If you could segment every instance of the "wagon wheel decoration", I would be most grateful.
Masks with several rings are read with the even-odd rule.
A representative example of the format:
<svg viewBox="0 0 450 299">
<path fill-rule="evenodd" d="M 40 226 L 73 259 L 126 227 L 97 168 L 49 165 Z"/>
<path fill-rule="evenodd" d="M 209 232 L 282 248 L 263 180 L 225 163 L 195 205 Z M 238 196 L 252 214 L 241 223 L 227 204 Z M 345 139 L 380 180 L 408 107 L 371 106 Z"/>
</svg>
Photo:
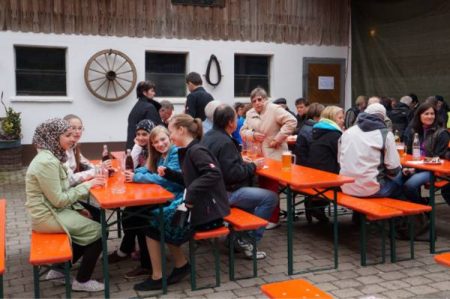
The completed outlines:
<svg viewBox="0 0 450 299">
<path fill-rule="evenodd" d="M 109 49 L 97 52 L 90 58 L 85 67 L 84 74 L 85 82 L 90 92 L 99 99 L 106 101 L 118 101 L 128 96 L 135 86 L 137 77 L 135 65 L 129 57 L 120 51 Z"/>
</svg>

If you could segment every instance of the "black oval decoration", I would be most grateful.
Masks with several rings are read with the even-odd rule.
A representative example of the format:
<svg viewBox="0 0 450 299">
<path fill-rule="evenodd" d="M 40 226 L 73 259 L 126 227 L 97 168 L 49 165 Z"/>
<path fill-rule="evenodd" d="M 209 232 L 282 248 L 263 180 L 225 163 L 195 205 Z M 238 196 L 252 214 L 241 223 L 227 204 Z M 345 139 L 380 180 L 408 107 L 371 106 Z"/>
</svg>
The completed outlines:
<svg viewBox="0 0 450 299">
<path fill-rule="evenodd" d="M 210 57 L 207 67 L 205 77 L 207 83 L 215 87 L 219 85 L 221 81 L 222 75 L 220 66 L 219 62 L 217 58 L 213 53 Z M 216 64 L 217 74 L 217 82 L 211 82 L 210 75 L 211 67 L 212 63 L 214 63 Z"/>
</svg>

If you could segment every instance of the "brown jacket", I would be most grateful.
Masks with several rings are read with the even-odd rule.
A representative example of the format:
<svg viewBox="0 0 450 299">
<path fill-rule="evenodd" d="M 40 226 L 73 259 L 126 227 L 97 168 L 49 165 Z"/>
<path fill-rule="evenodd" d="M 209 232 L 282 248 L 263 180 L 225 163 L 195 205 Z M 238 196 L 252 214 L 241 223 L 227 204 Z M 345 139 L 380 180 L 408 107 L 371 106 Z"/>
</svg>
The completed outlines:
<svg viewBox="0 0 450 299">
<path fill-rule="evenodd" d="M 266 101 L 265 105 L 261 113 L 257 113 L 254 108 L 250 109 L 247 113 L 245 122 L 240 132 L 243 140 L 253 142 L 253 133 L 256 132 L 262 133 L 266 135 L 265 139 L 262 143 L 262 152 L 264 156 L 272 159 L 281 160 L 281 155 L 283 151 L 288 150 L 288 147 L 285 139 L 294 132 L 297 122 L 296 118 L 282 107 Z M 270 148 L 269 145 L 272 140 L 283 143 L 277 148 Z"/>
</svg>

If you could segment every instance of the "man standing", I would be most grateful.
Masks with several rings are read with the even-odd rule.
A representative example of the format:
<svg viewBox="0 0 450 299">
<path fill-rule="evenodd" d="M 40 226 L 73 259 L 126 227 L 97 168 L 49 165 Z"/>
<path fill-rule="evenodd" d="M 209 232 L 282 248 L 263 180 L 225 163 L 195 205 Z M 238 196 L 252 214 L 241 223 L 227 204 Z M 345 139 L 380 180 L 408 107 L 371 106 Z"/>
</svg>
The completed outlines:
<svg viewBox="0 0 450 299">
<path fill-rule="evenodd" d="M 164 100 L 160 102 L 161 107 L 159 111 L 159 114 L 163 123 L 167 128 L 168 124 L 168 123 L 172 115 L 174 110 L 174 106 L 173 105 L 170 101 L 166 100 Z"/>
<path fill-rule="evenodd" d="M 307 99 L 303 98 L 299 98 L 295 100 L 295 104 L 297 112 L 297 115 L 295 115 L 297 120 L 297 123 L 296 132 L 298 132 L 306 120 L 305 118 L 307 110 L 308 110 L 309 102 Z"/>
<path fill-rule="evenodd" d="M 127 140 L 126 145 L 126 149 L 132 149 L 134 142 L 136 131 L 136 126 L 141 120 L 146 119 L 150 120 L 156 125 L 161 125 L 162 121 L 158 111 L 162 107 L 159 103 L 152 98 L 155 96 L 155 85 L 150 81 L 142 81 L 138 83 L 136 90 L 138 100 L 130 112 L 128 119 Z"/>
<path fill-rule="evenodd" d="M 202 80 L 200 74 L 194 72 L 190 72 L 186 78 L 186 82 L 188 89 L 190 93 L 187 98 L 185 109 L 185 113 L 190 115 L 194 118 L 200 118 L 203 122 L 206 118 L 204 108 L 210 101 L 214 100 L 211 94 L 208 93 L 202 86 Z"/>
<path fill-rule="evenodd" d="M 250 161 L 252 160 L 244 161 L 239 150 L 237 141 L 231 137 L 232 132 L 237 128 L 237 118 L 234 109 L 228 105 L 223 104 L 216 108 L 213 118 L 213 127 L 203 138 L 201 143 L 209 149 L 217 159 L 220 165 L 227 190 L 230 206 L 238 207 L 266 220 L 270 218 L 274 209 L 278 203 L 278 197 L 276 193 L 268 190 L 249 186 L 257 168 L 263 167 L 263 160 Z M 247 258 L 252 258 L 252 244 L 243 238 L 240 238 L 237 245 L 243 249 L 244 253 Z M 259 241 L 261 240 L 265 228 L 264 227 L 252 232 L 252 237 Z M 257 258 L 262 260 L 266 256 L 265 252 L 257 251 Z"/>
<path fill-rule="evenodd" d="M 397 197 L 401 191 L 401 167 L 400 160 L 392 132 L 389 132 L 385 124 L 386 110 L 382 104 L 375 103 L 368 106 L 364 113 L 360 113 L 356 121 L 355 125 L 345 131 L 342 135 L 338 145 L 338 160 L 340 164 L 340 174 L 356 178 L 354 183 L 344 184 L 341 188 L 345 194 L 361 197 Z"/>
</svg>

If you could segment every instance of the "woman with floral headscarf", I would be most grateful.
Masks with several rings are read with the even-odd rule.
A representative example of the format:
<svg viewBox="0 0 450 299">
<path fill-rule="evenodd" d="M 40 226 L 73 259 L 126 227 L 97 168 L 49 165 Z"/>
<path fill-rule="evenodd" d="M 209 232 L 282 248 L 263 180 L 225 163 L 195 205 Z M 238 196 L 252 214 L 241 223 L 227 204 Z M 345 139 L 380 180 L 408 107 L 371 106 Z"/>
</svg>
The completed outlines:
<svg viewBox="0 0 450 299">
<path fill-rule="evenodd" d="M 64 165 L 67 159 L 66 151 L 74 145 L 73 132 L 68 121 L 56 118 L 45 121 L 36 128 L 33 138 L 33 143 L 36 147 L 38 152 L 30 164 L 26 174 L 26 193 L 27 197 L 26 206 L 32 221 L 32 229 L 37 232 L 50 233 L 66 232 L 71 240 L 73 251 L 73 264 L 83 255 L 79 270 L 72 284 L 72 289 L 76 291 L 102 291 L 105 286 L 101 283 L 90 279 L 102 249 L 100 224 L 90 219 L 90 213 L 77 201 L 88 198 L 90 187 L 103 185 L 106 180 L 102 177 L 98 177 L 80 184 L 74 187 L 70 187 L 68 177 L 67 169 Z"/>
</svg>

